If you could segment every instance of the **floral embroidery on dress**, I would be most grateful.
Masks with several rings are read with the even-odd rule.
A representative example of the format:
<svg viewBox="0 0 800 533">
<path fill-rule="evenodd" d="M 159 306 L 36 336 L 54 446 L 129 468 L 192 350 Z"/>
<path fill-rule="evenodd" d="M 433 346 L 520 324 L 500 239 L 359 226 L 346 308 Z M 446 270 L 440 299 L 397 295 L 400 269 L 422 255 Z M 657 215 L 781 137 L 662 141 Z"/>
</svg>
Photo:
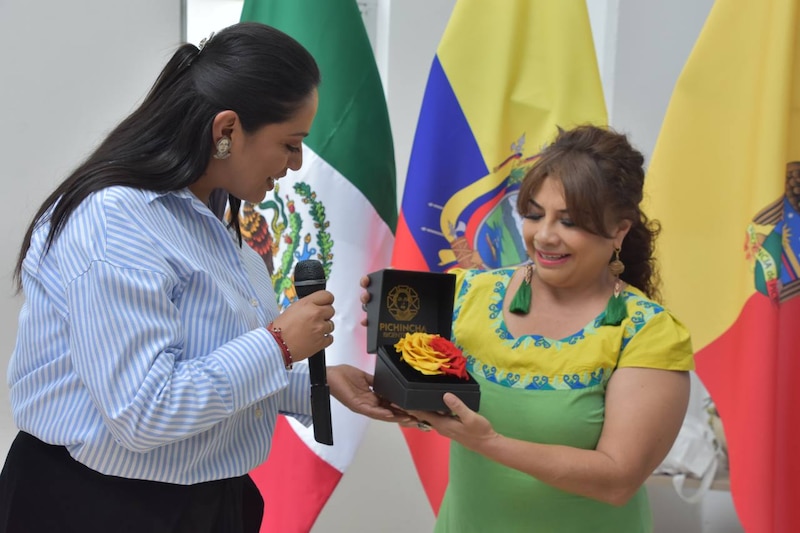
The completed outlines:
<svg viewBox="0 0 800 533">
<path fill-rule="evenodd" d="M 503 370 L 496 367 L 482 363 L 473 356 L 467 355 L 467 369 L 472 375 L 480 377 L 494 383 L 511 388 L 516 388 L 532 390 L 573 390 L 605 385 L 612 372 L 611 368 L 599 368 L 595 370 L 578 373 L 570 373 L 556 376 L 536 375 L 532 374 L 524 376 L 518 373 Z"/>
<path fill-rule="evenodd" d="M 478 275 L 491 275 L 500 278 L 493 281 L 488 306 L 488 319 L 496 336 L 512 350 L 534 348 L 557 351 L 566 346 L 573 346 L 600 332 L 602 328 L 609 327 L 601 325 L 602 314 L 581 330 L 563 339 L 557 340 L 538 335 L 523 335 L 517 338 L 508 331 L 503 316 L 503 303 L 508 282 L 514 269 L 501 269 L 492 271 L 471 271 L 466 273 L 460 288 L 454 309 L 454 321 L 459 316 L 465 296 L 472 287 L 473 278 Z M 482 362 L 465 350 L 457 341 L 458 348 L 464 350 L 468 371 L 476 376 L 506 387 L 533 390 L 576 390 L 606 385 L 614 370 L 611 366 L 553 375 L 535 374 L 522 374 Z M 629 306 L 633 305 L 636 310 L 630 310 L 630 317 L 625 323 L 622 334 L 620 353 L 637 332 L 654 316 L 664 311 L 663 307 L 655 303 L 644 299 L 636 293 L 626 290 L 623 294 Z"/>
<path fill-rule="evenodd" d="M 644 325 L 654 316 L 664 311 L 663 307 L 653 302 L 640 299 L 634 303 L 639 309 L 633 313 L 629 322 L 624 329 L 621 347 L 621 351 L 624 349 L 636 333 L 641 330 Z"/>
</svg>

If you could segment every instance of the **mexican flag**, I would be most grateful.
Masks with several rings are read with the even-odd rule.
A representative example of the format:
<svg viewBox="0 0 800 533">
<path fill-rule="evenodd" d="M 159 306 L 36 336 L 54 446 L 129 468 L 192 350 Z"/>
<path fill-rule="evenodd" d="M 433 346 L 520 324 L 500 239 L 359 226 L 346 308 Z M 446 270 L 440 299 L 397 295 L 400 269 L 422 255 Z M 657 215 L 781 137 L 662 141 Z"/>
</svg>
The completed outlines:
<svg viewBox="0 0 800 533">
<path fill-rule="evenodd" d="M 359 302 L 361 275 L 389 266 L 397 214 L 394 154 L 386 104 L 375 60 L 356 0 L 245 0 L 241 20 L 262 22 L 282 30 L 302 43 L 317 60 L 322 73 L 318 113 L 303 149 L 303 169 L 289 174 L 260 205 L 244 205 L 241 224 L 248 242 L 263 256 L 273 279 L 280 305 L 286 306 L 294 296 L 291 279 L 296 261 L 315 258 L 322 263 L 328 279 L 327 288 L 336 295 L 335 342 L 326 352 L 327 364 L 349 363 L 371 373 L 374 369 L 374 356 L 366 353 L 366 333 L 360 322 L 364 315 Z M 306 428 L 292 419 L 280 419 L 267 463 L 251 473 L 265 500 L 265 514 L 261 532 L 308 532 L 355 454 L 369 419 L 352 413 L 332 398 L 333 447 L 315 443 L 312 428 Z"/>
<path fill-rule="evenodd" d="M 458 0 L 432 63 L 414 138 L 392 263 L 396 269 L 443 271 L 456 267 L 488 269 L 518 265 L 528 260 L 514 205 L 522 179 L 541 149 L 556 136 L 558 126 L 568 129 L 582 123 L 607 124 L 607 117 L 586 4 L 582 1 L 526 0 Z M 438 512 L 448 480 L 449 441 L 434 432 L 424 433 L 414 428 L 403 430 L 418 473 L 434 512 Z"/>
<path fill-rule="evenodd" d="M 690 329 L 695 347 L 697 372 L 715 403 L 725 430 L 730 467 L 730 483 L 734 506 L 747 533 L 792 533 L 800 531 L 799 487 L 800 483 L 800 388 L 796 384 L 800 368 L 800 0 L 775 0 L 752 2 L 717 0 L 675 87 L 654 152 L 647 179 L 648 212 L 664 224 L 658 247 L 666 303 Z"/>
</svg>

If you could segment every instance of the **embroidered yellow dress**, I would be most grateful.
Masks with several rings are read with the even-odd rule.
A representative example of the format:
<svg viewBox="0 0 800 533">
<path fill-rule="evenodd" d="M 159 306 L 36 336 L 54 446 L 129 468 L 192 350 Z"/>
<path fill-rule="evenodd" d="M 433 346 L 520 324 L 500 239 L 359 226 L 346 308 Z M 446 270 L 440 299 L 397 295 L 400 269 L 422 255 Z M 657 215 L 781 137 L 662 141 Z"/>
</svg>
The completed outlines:
<svg viewBox="0 0 800 533">
<path fill-rule="evenodd" d="M 502 305 L 513 268 L 490 271 L 457 270 L 456 296 L 452 339 L 467 357 L 468 369 L 481 387 L 480 413 L 491 421 L 496 431 L 510 438 L 591 449 L 597 445 L 604 420 L 604 393 L 609 379 L 616 368 L 641 367 L 689 371 L 694 368 L 689 332 L 670 313 L 633 287 L 623 291 L 629 316 L 618 326 L 599 326 L 600 316 L 571 336 L 559 341 L 531 334 L 514 339 L 507 330 L 502 311 Z M 625 506 L 617 507 L 559 490 L 523 473 L 496 463 L 453 442 L 450 451 L 449 483 L 434 531 L 441 533 L 535 532 L 552 533 L 590 532 L 597 533 L 644 533 L 652 531 L 650 508 L 644 486 Z"/>
</svg>

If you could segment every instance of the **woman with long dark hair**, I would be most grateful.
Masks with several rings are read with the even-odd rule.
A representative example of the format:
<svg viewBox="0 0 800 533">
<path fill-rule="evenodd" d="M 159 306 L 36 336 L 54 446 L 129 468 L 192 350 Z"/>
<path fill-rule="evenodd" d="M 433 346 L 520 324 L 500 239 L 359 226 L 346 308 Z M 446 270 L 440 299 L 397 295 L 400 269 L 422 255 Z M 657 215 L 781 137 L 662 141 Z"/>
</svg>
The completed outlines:
<svg viewBox="0 0 800 533">
<path fill-rule="evenodd" d="M 278 413 L 290 414 L 309 425 L 311 409 L 308 371 L 292 366 L 333 343 L 333 295 L 318 290 L 280 313 L 263 260 L 242 241 L 238 213 L 242 201 L 258 203 L 283 175 L 302 166 L 301 146 L 316 113 L 320 71 L 311 55 L 288 35 L 262 24 L 242 23 L 224 29 L 200 47 L 184 43 L 167 63 L 143 103 L 114 129 L 97 148 L 43 203 L 23 239 L 15 274 L 25 299 L 9 371 L 13 415 L 20 432 L 11 447 L 0 480 L 0 532 L 258 532 L 264 503 L 247 473 L 267 459 Z M 343 364 L 327 369 L 331 393 L 353 411 L 384 420 L 396 420 L 393 412 L 380 406 L 370 389 L 371 375 Z"/>
</svg>

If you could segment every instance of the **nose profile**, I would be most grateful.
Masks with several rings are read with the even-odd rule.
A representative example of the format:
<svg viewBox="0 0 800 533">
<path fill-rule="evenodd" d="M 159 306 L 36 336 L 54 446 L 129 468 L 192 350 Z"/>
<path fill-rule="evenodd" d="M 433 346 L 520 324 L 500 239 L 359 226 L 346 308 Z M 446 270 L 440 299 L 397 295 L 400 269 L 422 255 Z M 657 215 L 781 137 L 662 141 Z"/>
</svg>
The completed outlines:
<svg viewBox="0 0 800 533">
<path fill-rule="evenodd" d="M 295 171 L 299 170 L 302 166 L 303 158 L 302 154 L 302 150 L 298 152 L 290 154 L 289 160 L 288 162 L 288 166 L 291 170 Z"/>
<path fill-rule="evenodd" d="M 552 224 L 543 220 L 538 226 L 534 238 L 534 242 L 537 248 L 540 248 L 539 243 L 546 245 L 557 243 L 558 239 L 557 231 L 556 231 Z"/>
</svg>

